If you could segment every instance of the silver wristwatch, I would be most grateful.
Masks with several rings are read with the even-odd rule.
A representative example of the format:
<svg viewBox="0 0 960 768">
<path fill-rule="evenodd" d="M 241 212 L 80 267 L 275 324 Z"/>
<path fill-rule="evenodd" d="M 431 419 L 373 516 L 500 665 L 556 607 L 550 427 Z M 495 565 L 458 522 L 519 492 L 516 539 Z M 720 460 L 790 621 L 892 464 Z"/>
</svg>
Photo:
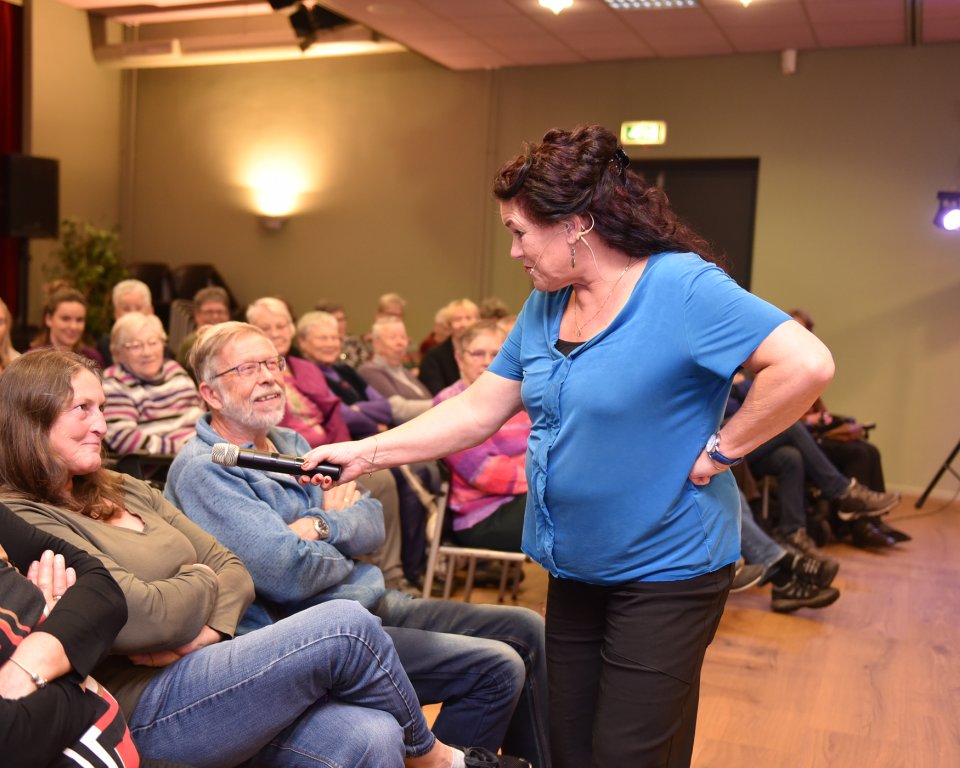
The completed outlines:
<svg viewBox="0 0 960 768">
<path fill-rule="evenodd" d="M 328 539 L 330 535 L 329 527 L 326 521 L 316 516 L 313 520 L 314 528 L 318 535 L 318 539 L 322 541 Z"/>
</svg>

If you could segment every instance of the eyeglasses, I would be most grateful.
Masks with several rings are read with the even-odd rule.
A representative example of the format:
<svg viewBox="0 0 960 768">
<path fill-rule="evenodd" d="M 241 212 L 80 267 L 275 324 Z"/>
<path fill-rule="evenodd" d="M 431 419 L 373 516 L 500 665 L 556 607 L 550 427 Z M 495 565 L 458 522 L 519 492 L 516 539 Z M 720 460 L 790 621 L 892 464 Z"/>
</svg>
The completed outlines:
<svg viewBox="0 0 960 768">
<path fill-rule="evenodd" d="M 497 355 L 499 350 L 464 350 L 464 354 L 477 361 L 484 359 L 493 360 Z"/>
<path fill-rule="evenodd" d="M 286 364 L 283 356 L 277 356 L 277 357 L 255 362 L 248 362 L 235 366 L 215 375 L 214 378 L 219 378 L 235 372 L 240 377 L 247 378 L 258 374 L 262 366 L 272 373 L 281 372 L 285 370 Z"/>
<path fill-rule="evenodd" d="M 162 347 L 165 340 L 158 337 L 154 337 L 143 341 L 133 341 L 124 343 L 122 347 L 126 350 L 131 352 L 138 353 L 145 349 L 154 350 Z"/>
</svg>

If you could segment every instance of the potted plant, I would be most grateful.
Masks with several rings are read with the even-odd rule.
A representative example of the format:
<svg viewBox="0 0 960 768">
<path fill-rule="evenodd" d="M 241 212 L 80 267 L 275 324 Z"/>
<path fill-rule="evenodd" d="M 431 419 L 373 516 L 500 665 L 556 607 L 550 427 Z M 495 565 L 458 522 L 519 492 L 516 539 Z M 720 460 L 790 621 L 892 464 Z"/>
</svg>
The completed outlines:
<svg viewBox="0 0 960 768">
<path fill-rule="evenodd" d="M 75 219 L 65 219 L 61 224 L 59 245 L 52 255 L 54 260 L 46 265 L 44 273 L 49 280 L 64 280 L 85 295 L 87 303 L 86 332 L 93 340 L 109 332 L 111 324 L 110 309 L 112 287 L 127 276 L 127 272 L 120 260 L 119 249 L 119 236 L 116 229 L 108 230 L 99 229 Z"/>
</svg>

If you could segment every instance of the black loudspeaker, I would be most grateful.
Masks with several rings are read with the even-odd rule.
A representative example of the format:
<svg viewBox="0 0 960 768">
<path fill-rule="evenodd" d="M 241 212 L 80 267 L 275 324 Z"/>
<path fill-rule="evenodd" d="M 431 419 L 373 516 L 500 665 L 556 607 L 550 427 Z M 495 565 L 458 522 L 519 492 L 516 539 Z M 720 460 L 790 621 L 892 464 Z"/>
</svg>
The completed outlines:
<svg viewBox="0 0 960 768">
<path fill-rule="evenodd" d="M 59 234 L 59 164 L 58 160 L 15 154 L 0 156 L 0 235 L 18 238 L 57 238 Z"/>
</svg>

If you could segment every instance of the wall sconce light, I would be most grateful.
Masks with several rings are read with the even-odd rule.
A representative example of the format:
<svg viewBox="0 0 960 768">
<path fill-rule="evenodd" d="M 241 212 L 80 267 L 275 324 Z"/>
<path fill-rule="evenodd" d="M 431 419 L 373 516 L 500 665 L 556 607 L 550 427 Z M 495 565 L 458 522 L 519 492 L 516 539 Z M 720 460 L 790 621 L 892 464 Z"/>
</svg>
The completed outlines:
<svg viewBox="0 0 960 768">
<path fill-rule="evenodd" d="M 955 231 L 960 230 L 960 192 L 942 191 L 937 193 L 938 201 L 938 210 L 934 218 L 933 222 L 936 226 L 948 231 Z"/>
<path fill-rule="evenodd" d="M 667 126 L 665 121 L 630 121 L 621 123 L 620 140 L 622 145 L 661 145 L 665 143 Z"/>
<path fill-rule="evenodd" d="M 262 229 L 273 232 L 281 230 L 289 219 L 289 216 L 273 216 L 261 214 L 257 217 Z"/>
<path fill-rule="evenodd" d="M 550 10 L 556 15 L 573 6 L 573 0 L 539 0 L 539 4 L 540 6 Z"/>
<path fill-rule="evenodd" d="M 282 229 L 292 214 L 297 211 L 300 195 L 307 187 L 301 167 L 297 166 L 292 159 L 283 160 L 274 157 L 262 161 L 250 171 L 247 182 L 252 193 L 253 205 L 261 225 L 265 230 L 274 232 Z"/>
</svg>

